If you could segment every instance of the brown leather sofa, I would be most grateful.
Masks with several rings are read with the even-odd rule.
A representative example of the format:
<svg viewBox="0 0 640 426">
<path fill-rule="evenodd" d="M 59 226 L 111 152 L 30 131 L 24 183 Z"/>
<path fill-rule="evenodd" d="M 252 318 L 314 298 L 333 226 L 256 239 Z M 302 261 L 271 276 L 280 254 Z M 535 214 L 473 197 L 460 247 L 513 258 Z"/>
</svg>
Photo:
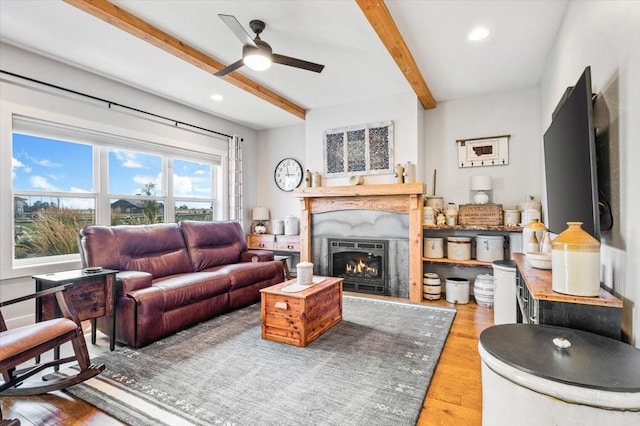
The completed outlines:
<svg viewBox="0 0 640 426">
<path fill-rule="evenodd" d="M 172 223 L 148 225 L 88 226 L 80 231 L 80 250 L 84 267 L 96 266 L 118 270 L 116 285 L 116 340 L 133 347 L 140 347 L 225 312 L 247 306 L 260 300 L 260 289 L 284 281 L 283 263 L 273 259 L 273 252 L 262 250 L 248 250 L 242 228 L 238 222 L 208 222 L 184 221 L 179 224 Z M 98 320 L 98 328 L 109 333 L 111 321 L 106 317 Z"/>
</svg>

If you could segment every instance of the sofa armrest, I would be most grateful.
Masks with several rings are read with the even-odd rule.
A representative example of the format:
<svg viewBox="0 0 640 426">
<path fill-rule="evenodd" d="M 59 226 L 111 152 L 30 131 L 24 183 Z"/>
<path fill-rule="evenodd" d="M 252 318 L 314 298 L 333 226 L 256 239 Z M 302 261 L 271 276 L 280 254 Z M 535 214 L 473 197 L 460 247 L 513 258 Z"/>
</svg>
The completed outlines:
<svg viewBox="0 0 640 426">
<path fill-rule="evenodd" d="M 240 262 L 261 262 L 274 260 L 274 252 L 267 250 L 247 250 L 249 251 L 242 252 L 240 258 Z"/>
<path fill-rule="evenodd" d="M 150 273 L 139 271 L 121 271 L 116 274 L 116 282 L 122 295 L 126 295 L 131 292 L 137 290 L 144 288 L 151 287 L 152 283 L 152 276 Z"/>
</svg>

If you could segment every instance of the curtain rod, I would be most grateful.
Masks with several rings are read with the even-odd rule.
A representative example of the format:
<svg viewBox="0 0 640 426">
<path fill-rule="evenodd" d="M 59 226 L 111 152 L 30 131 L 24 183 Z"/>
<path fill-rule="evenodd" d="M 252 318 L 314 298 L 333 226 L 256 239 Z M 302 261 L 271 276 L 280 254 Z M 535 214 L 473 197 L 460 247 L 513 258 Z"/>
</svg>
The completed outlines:
<svg viewBox="0 0 640 426">
<path fill-rule="evenodd" d="M 106 103 L 110 109 L 113 105 L 114 106 L 165 120 L 175 123 L 175 127 L 181 125 L 207 132 L 222 136 L 229 138 L 233 136 L 216 131 L 170 118 L 136 108 L 132 107 L 84 93 L 46 82 L 0 69 L 0 73 L 25 80 L 42 85 L 98 101 Z"/>
</svg>

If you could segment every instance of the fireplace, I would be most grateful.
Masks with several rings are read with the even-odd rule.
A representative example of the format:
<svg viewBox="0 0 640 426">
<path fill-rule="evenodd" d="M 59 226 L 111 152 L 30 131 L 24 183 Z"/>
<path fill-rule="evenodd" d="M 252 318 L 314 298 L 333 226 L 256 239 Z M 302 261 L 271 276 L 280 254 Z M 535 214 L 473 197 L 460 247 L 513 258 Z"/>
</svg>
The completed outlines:
<svg viewBox="0 0 640 426">
<path fill-rule="evenodd" d="M 385 295 L 387 295 L 387 262 L 388 256 L 387 241 L 360 239 L 356 240 L 350 239 L 328 239 L 328 249 L 329 271 L 332 276 L 344 278 L 343 290 Z"/>
</svg>

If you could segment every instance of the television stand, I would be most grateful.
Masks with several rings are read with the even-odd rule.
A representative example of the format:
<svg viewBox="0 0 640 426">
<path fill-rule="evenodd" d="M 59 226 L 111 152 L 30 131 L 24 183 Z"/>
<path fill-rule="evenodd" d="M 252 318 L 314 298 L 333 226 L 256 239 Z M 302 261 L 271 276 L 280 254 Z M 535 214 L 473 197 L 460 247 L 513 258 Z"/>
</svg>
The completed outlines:
<svg viewBox="0 0 640 426">
<path fill-rule="evenodd" d="M 529 266 L 523 254 L 517 253 L 513 255 L 517 268 L 516 275 L 517 323 L 545 324 L 571 328 L 586 331 L 620 340 L 621 336 L 622 301 L 600 287 L 599 297 L 587 297 L 575 296 L 558 293 L 552 290 L 552 274 L 550 270 L 537 269 Z"/>
</svg>

